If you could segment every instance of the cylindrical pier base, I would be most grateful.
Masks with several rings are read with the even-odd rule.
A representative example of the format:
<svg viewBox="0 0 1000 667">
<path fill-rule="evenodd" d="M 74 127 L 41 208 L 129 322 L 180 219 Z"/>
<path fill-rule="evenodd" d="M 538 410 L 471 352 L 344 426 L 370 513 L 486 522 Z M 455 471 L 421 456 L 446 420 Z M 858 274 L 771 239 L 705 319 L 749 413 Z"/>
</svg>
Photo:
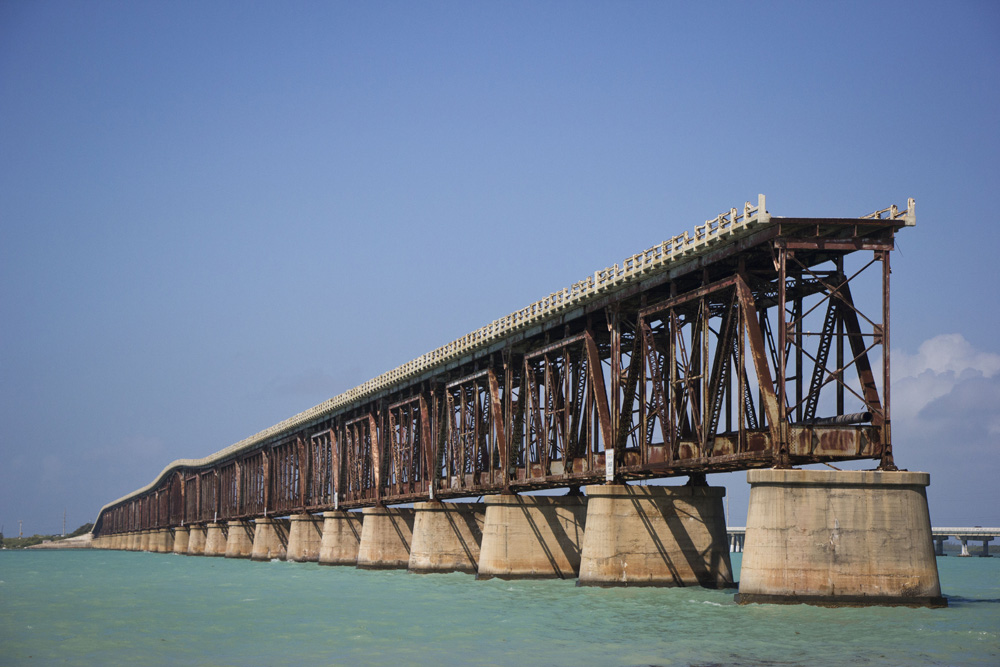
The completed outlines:
<svg viewBox="0 0 1000 667">
<path fill-rule="evenodd" d="M 228 521 L 228 533 L 225 552 L 225 558 L 249 558 L 253 551 L 253 545 L 254 527 L 250 521 L 238 520 Z"/>
<path fill-rule="evenodd" d="M 297 562 L 318 561 L 323 533 L 323 525 L 324 521 L 322 517 L 305 514 L 290 515 L 290 525 L 287 548 L 287 560 Z"/>
<path fill-rule="evenodd" d="M 342 510 L 323 512 L 323 530 L 318 563 L 322 565 L 349 565 L 354 567 L 357 563 L 362 531 L 362 514 L 355 512 L 349 512 Z"/>
<path fill-rule="evenodd" d="M 162 551 L 162 529 L 153 529 L 149 531 L 148 551 L 151 553 L 157 553 Z"/>
<path fill-rule="evenodd" d="M 478 568 L 483 526 L 485 521 L 485 505 L 481 503 L 443 503 L 439 501 L 414 503 L 415 516 L 408 569 L 412 572 L 422 573 L 463 572 L 475 574 Z"/>
<path fill-rule="evenodd" d="M 361 540 L 359 546 L 357 567 L 363 569 L 406 569 L 409 564 L 414 517 L 414 509 L 377 506 L 364 508 Z"/>
<path fill-rule="evenodd" d="M 486 498 L 486 513 L 477 578 L 484 579 L 492 577 L 507 579 L 540 578 L 574 578 L 579 573 L 581 545 L 583 539 L 587 504 L 584 496 L 535 496 L 497 495 Z"/>
<path fill-rule="evenodd" d="M 206 527 L 198 524 L 189 526 L 189 533 L 187 555 L 204 555 L 206 546 Z"/>
<path fill-rule="evenodd" d="M 174 528 L 165 528 L 160 531 L 160 536 L 158 546 L 158 553 L 172 553 L 174 546 Z"/>
<path fill-rule="evenodd" d="M 187 554 L 190 535 L 188 526 L 181 526 L 174 529 L 172 553 Z"/>
<path fill-rule="evenodd" d="M 253 561 L 268 561 L 272 559 L 284 560 L 286 558 L 288 538 L 288 521 L 264 517 L 255 520 L 253 543 L 250 556 Z"/>
<path fill-rule="evenodd" d="M 940 587 L 925 491 L 930 475 L 921 472 L 835 471 L 771 469 L 748 471 L 751 487 L 745 544 L 737 602 L 802 603 L 831 606 L 903 605 L 912 606 L 946 606 Z"/>
<path fill-rule="evenodd" d="M 702 486 L 671 486 L 595 485 L 586 487 L 588 505 L 578 585 L 615 586 L 701 586 L 709 588 L 734 587 L 723 504 L 726 488 Z"/>
<path fill-rule="evenodd" d="M 206 542 L 204 552 L 204 556 L 221 557 L 226 555 L 228 539 L 228 525 L 224 523 L 213 522 L 206 525 Z"/>
</svg>

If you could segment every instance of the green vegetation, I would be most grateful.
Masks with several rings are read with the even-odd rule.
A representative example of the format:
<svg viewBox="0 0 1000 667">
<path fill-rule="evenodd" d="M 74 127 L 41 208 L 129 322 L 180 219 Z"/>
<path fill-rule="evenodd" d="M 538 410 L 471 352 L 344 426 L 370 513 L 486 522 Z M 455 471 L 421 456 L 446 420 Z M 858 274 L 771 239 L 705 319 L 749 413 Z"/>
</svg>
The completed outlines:
<svg viewBox="0 0 1000 667">
<path fill-rule="evenodd" d="M 56 535 L 33 535 L 29 537 L 15 538 L 7 538 L 0 532 L 0 547 L 8 549 L 15 549 L 24 548 L 39 544 L 45 541 L 57 541 L 79 536 L 90 532 L 93 527 L 93 523 L 85 523 L 74 531 L 66 536 Z"/>
</svg>

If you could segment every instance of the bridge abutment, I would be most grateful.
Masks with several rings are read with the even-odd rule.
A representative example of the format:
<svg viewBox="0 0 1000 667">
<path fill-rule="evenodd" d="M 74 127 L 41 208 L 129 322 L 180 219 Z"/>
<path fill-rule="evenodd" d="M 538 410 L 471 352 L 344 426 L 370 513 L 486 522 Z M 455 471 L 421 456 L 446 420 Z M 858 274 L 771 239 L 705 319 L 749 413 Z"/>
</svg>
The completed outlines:
<svg viewBox="0 0 1000 667">
<path fill-rule="evenodd" d="M 254 528 L 250 521 L 244 520 L 233 520 L 228 522 L 228 532 L 224 556 L 227 558 L 249 558 L 253 551 L 253 546 Z"/>
<path fill-rule="evenodd" d="M 586 529 L 583 540 L 578 585 L 611 586 L 700 586 L 711 588 L 734 587 L 723 504 L 726 488 L 703 486 L 672 486 L 595 485 L 586 487 L 587 501 Z"/>
<path fill-rule="evenodd" d="M 206 542 L 204 552 L 205 556 L 221 557 L 226 555 L 229 528 L 228 524 L 220 522 L 213 522 L 206 525 Z"/>
<path fill-rule="evenodd" d="M 477 578 L 484 579 L 494 577 L 506 579 L 543 578 L 573 578 L 579 574 L 581 545 L 583 540 L 587 508 L 586 498 L 578 495 L 556 496 L 534 496 L 499 495 L 486 497 L 486 511 Z"/>
<path fill-rule="evenodd" d="M 794 470 L 790 469 L 765 469 L 748 471 L 751 488 L 746 537 L 737 601 L 741 603 L 803 603 L 830 606 L 868 605 L 946 606 L 941 593 L 925 491 L 930 475 L 919 472 Z"/>
<path fill-rule="evenodd" d="M 414 519 L 414 510 L 410 508 L 376 506 L 364 508 L 362 530 L 357 559 L 357 567 L 363 569 L 406 569 L 409 565 Z"/>
<path fill-rule="evenodd" d="M 297 562 L 318 561 L 322 539 L 324 521 L 322 517 L 315 516 L 308 514 L 297 514 L 291 516 L 287 547 L 287 560 Z"/>
<path fill-rule="evenodd" d="M 362 514 L 355 512 L 349 512 L 342 510 L 323 512 L 323 529 L 318 563 L 322 565 L 348 565 L 355 566 L 358 561 L 358 556 L 362 532 Z"/>
<path fill-rule="evenodd" d="M 477 573 L 485 515 L 485 505 L 481 503 L 445 503 L 438 501 L 414 503 L 415 513 L 412 542 L 408 567 L 409 571 L 419 573 L 465 572 L 473 574 Z"/>
<path fill-rule="evenodd" d="M 287 520 L 262 517 L 255 520 L 253 540 L 250 558 L 256 561 L 268 561 L 272 559 L 286 560 L 287 552 L 288 537 L 289 529 Z"/>
</svg>

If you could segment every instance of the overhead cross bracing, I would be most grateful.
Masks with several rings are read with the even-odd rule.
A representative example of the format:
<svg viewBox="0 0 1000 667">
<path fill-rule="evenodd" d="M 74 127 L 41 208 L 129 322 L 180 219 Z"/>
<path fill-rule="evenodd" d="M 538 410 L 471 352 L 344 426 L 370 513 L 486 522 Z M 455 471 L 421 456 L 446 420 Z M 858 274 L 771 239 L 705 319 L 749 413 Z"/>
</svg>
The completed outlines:
<svg viewBox="0 0 1000 667">
<path fill-rule="evenodd" d="M 893 467 L 888 389 L 889 257 L 897 230 L 916 222 L 912 199 L 904 211 L 892 207 L 858 218 L 784 218 L 769 215 L 762 195 L 755 204 L 746 203 L 592 276 L 208 457 L 175 461 L 148 485 L 104 507 L 98 519 L 119 529 L 362 506 L 629 479 L 706 473 L 794 463 L 872 458 L 884 468 Z"/>
</svg>

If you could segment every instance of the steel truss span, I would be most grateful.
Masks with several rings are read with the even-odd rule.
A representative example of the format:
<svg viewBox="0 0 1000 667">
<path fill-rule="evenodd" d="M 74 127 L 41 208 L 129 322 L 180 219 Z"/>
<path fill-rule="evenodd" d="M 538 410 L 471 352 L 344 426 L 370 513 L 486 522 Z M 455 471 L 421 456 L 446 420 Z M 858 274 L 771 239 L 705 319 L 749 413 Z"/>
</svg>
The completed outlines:
<svg viewBox="0 0 1000 667">
<path fill-rule="evenodd" d="M 799 218 L 770 216 L 762 194 L 756 204 L 733 209 L 666 241 L 324 403 L 203 459 L 174 461 L 149 485 L 103 507 L 94 528 L 101 535 L 198 523 L 599 483 L 858 459 L 875 459 L 882 470 L 893 470 L 889 385 L 890 256 L 898 229 L 916 224 L 913 199 L 903 211 L 894 206 L 859 218 Z"/>
</svg>

